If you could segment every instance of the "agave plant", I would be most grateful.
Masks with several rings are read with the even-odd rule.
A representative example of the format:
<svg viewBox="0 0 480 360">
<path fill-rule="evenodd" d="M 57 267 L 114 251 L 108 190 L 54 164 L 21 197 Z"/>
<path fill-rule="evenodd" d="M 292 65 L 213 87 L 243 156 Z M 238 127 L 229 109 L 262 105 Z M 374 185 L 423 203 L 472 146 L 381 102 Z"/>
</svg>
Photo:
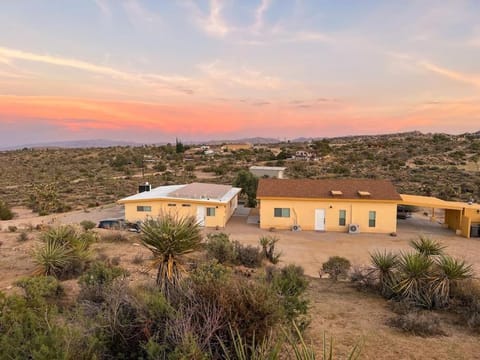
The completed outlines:
<svg viewBox="0 0 480 360">
<path fill-rule="evenodd" d="M 442 255 L 445 248 L 446 247 L 436 241 L 422 235 L 418 238 L 420 239 L 410 241 L 411 247 L 415 249 L 419 253 L 425 256 L 431 256 Z"/>
<path fill-rule="evenodd" d="M 450 294 L 451 285 L 460 280 L 471 278 L 473 274 L 472 266 L 465 263 L 465 261 L 456 259 L 450 256 L 445 255 L 436 260 L 436 267 L 435 276 L 432 282 L 431 287 L 436 306 L 441 307 L 448 305 Z"/>
<path fill-rule="evenodd" d="M 403 298 L 410 301 L 419 306 L 431 308 L 433 299 L 428 285 L 431 280 L 431 275 L 432 267 L 434 263 L 432 259 L 423 255 L 420 253 L 402 253 L 399 259 L 398 268 L 400 278 L 395 287 L 395 291 Z"/>
<path fill-rule="evenodd" d="M 397 282 L 396 269 L 398 265 L 398 256 L 392 252 L 387 252 L 386 250 L 383 252 L 377 251 L 370 254 L 371 261 L 374 268 L 377 273 L 378 278 L 381 292 L 383 296 L 388 297 L 392 296 L 394 292 L 394 288 Z"/>
<path fill-rule="evenodd" d="M 182 274 L 183 268 L 180 262 L 180 256 L 190 253 L 198 248 L 202 240 L 201 230 L 195 218 L 190 216 L 182 217 L 167 213 L 156 219 L 146 219 L 141 226 L 141 238 L 142 244 L 150 250 L 154 257 L 153 266 L 158 269 L 156 283 L 160 285 L 163 293 L 168 296 L 172 287 L 176 287 L 180 280 Z"/>
</svg>

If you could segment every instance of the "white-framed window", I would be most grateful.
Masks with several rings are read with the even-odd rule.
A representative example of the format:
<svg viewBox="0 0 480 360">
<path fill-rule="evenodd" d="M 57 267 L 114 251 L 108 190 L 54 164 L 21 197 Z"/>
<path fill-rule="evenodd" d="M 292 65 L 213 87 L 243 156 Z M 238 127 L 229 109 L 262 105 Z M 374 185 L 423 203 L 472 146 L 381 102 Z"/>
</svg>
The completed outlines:
<svg viewBox="0 0 480 360">
<path fill-rule="evenodd" d="M 290 208 L 274 208 L 274 217 L 290 217 Z"/>
<path fill-rule="evenodd" d="M 137 212 L 151 212 L 151 206 L 137 206 Z"/>
<path fill-rule="evenodd" d="M 375 227 L 376 225 L 376 211 L 369 211 L 369 227 Z"/>
<path fill-rule="evenodd" d="M 214 207 L 207 207 L 206 210 L 206 216 L 210 217 L 214 217 L 216 214 L 216 208 Z"/>
</svg>

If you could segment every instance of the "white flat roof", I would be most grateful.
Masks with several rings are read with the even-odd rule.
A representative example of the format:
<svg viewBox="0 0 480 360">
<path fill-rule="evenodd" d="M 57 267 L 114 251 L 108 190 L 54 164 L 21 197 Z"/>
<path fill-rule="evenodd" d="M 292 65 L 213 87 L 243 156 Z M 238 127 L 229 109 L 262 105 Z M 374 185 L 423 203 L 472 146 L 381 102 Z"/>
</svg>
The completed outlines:
<svg viewBox="0 0 480 360">
<path fill-rule="evenodd" d="M 252 166 L 248 169 L 253 170 L 264 170 L 277 171 L 281 171 L 286 169 L 286 167 L 279 167 L 261 166 Z"/>
<path fill-rule="evenodd" d="M 150 191 L 139 193 L 119 200 L 118 202 L 121 203 L 133 201 L 152 200 L 161 199 L 184 200 L 189 201 L 193 200 L 205 202 L 222 203 L 227 203 L 239 193 L 240 193 L 242 189 L 224 185 L 200 183 L 191 183 L 193 184 L 173 185 L 156 187 Z"/>
</svg>

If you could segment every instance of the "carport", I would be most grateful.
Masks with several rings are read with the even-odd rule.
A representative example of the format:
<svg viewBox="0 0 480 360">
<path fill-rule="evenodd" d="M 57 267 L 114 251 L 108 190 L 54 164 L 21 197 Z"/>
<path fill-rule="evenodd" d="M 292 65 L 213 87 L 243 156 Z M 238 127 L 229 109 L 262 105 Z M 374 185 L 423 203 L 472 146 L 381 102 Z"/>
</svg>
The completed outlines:
<svg viewBox="0 0 480 360">
<path fill-rule="evenodd" d="M 432 215 L 431 220 L 432 222 L 436 221 L 435 216 L 435 209 L 444 209 L 445 215 L 444 224 L 450 229 L 454 230 L 459 235 L 469 238 L 472 236 L 480 236 L 478 232 L 480 225 L 480 204 L 474 204 L 451 201 L 446 201 L 433 197 L 422 196 L 401 194 L 402 201 L 398 205 L 408 205 L 432 209 Z"/>
</svg>

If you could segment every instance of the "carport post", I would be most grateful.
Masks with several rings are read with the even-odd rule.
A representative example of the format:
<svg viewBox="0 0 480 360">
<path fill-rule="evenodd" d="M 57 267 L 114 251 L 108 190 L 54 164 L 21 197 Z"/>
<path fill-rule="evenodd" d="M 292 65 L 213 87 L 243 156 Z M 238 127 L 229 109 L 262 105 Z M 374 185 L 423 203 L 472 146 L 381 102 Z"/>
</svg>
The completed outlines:
<svg viewBox="0 0 480 360">
<path fill-rule="evenodd" d="M 431 222 L 435 222 L 436 221 L 435 214 L 435 208 L 432 208 L 432 211 Z"/>
</svg>

